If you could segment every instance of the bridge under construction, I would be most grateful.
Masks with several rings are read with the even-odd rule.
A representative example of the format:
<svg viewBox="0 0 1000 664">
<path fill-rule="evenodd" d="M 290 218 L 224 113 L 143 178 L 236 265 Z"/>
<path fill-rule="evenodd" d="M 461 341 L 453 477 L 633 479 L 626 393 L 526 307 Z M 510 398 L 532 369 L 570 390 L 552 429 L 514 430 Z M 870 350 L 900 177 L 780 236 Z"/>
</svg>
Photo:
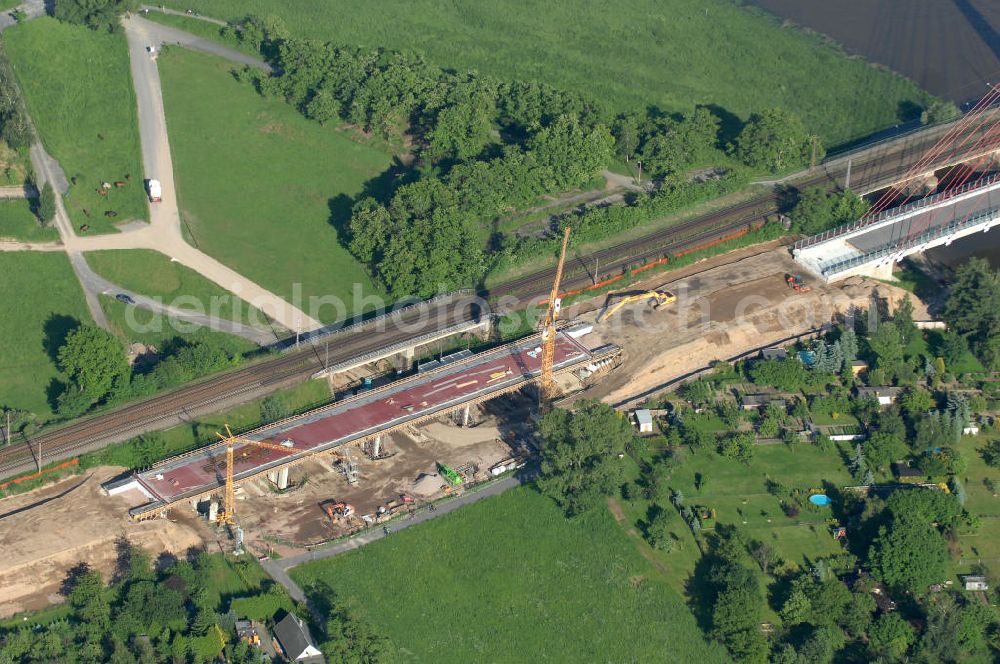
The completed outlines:
<svg viewBox="0 0 1000 664">
<path fill-rule="evenodd" d="M 468 408 L 473 405 L 519 389 L 538 380 L 542 365 L 542 353 L 537 335 L 504 346 L 444 363 L 434 368 L 312 411 L 244 434 L 243 438 L 271 443 L 273 447 L 263 448 L 246 443 L 235 445 L 233 477 L 236 485 L 267 476 L 281 484 L 287 483 L 287 468 L 319 453 L 333 453 L 344 447 L 374 441 L 399 428 Z M 141 491 L 150 501 L 129 511 L 133 519 L 144 519 L 159 516 L 178 503 L 201 500 L 221 492 L 225 484 L 226 453 L 224 444 L 214 444 L 165 461 L 125 479 L 108 483 L 104 488 L 113 495 L 131 489 Z M 565 331 L 559 331 L 555 345 L 554 372 L 559 373 L 582 369 L 592 371 L 618 356 L 621 348 L 612 344 L 591 350 Z"/>
</svg>

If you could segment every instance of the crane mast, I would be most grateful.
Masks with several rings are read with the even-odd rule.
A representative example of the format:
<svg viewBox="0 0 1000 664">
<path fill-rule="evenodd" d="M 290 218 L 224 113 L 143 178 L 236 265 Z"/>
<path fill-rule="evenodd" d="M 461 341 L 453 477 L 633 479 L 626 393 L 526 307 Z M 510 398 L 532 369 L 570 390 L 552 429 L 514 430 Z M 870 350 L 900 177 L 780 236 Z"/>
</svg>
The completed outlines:
<svg viewBox="0 0 1000 664">
<path fill-rule="evenodd" d="M 323 454 L 323 451 L 300 450 L 292 447 L 254 440 L 234 435 L 228 424 L 224 426 L 227 434 L 216 433 L 226 447 L 226 471 L 223 510 L 218 516 L 217 521 L 218 525 L 235 525 L 234 467 L 234 447 L 236 443 L 244 443 L 252 446 L 284 452 L 290 455 L 300 454 L 308 456 Z"/>
<path fill-rule="evenodd" d="M 539 404 L 542 409 L 555 395 L 555 386 L 553 376 L 556 331 L 555 324 L 560 308 L 560 301 L 558 297 L 570 232 L 570 226 L 565 226 L 561 251 L 548 304 L 548 309 L 541 335 L 542 345 L 542 364 L 540 378 Z"/>
</svg>

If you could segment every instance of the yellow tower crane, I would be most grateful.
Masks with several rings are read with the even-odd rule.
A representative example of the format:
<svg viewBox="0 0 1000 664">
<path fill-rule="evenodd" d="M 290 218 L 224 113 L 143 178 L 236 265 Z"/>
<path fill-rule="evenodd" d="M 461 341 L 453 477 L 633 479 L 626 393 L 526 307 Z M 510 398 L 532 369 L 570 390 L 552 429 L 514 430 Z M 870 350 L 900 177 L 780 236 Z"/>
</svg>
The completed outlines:
<svg viewBox="0 0 1000 664">
<path fill-rule="evenodd" d="M 555 387 L 553 372 L 555 349 L 556 329 L 555 324 L 560 308 L 559 290 L 563 271 L 570 232 L 570 226 L 565 226 L 560 256 L 557 267 L 552 289 L 548 303 L 548 309 L 541 335 L 542 347 L 542 364 L 540 378 L 539 404 L 541 409 L 554 397 Z"/>
<path fill-rule="evenodd" d="M 293 455 L 300 454 L 310 456 L 317 455 L 329 452 L 329 450 L 319 451 L 303 450 L 297 449 L 290 445 L 283 445 L 254 440 L 234 435 L 228 424 L 225 425 L 226 435 L 216 432 L 220 439 L 226 446 L 226 464 L 225 487 L 223 510 L 218 514 L 217 521 L 218 525 L 235 525 L 234 468 L 234 447 L 238 442 L 262 448 L 280 451 Z"/>
</svg>

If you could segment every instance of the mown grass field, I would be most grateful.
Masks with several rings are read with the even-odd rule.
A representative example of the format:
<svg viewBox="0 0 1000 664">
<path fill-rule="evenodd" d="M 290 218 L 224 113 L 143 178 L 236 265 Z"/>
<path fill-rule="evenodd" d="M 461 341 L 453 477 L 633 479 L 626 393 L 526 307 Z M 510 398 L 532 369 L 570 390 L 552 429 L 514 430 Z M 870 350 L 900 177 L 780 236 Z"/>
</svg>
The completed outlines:
<svg viewBox="0 0 1000 664">
<path fill-rule="evenodd" d="M 977 532 L 969 533 L 963 532 L 960 539 L 962 550 L 961 560 L 953 561 L 953 569 L 958 573 L 967 573 L 971 571 L 971 566 L 980 561 L 985 564 L 992 570 L 1000 569 L 1000 496 L 994 496 L 984 482 L 988 478 L 1000 488 L 1000 469 L 988 466 L 978 451 L 992 440 L 1000 439 L 1000 430 L 983 431 L 979 436 L 964 436 L 956 447 L 968 464 L 967 470 L 959 478 L 964 484 L 967 497 L 965 506 L 971 512 L 980 516 L 982 525 Z"/>
<path fill-rule="evenodd" d="M 0 254 L 0 301 L 4 304 L 0 321 L 0 405 L 32 411 L 42 420 L 52 415 L 47 390 L 52 380 L 60 377 L 54 361 L 56 351 L 68 331 L 81 322 L 91 323 L 82 292 L 65 255 L 57 252 L 47 253 L 13 252 Z"/>
<path fill-rule="evenodd" d="M 161 55 L 160 68 L 182 217 L 191 243 L 275 293 L 291 300 L 294 284 L 300 283 L 304 297 L 334 295 L 349 303 L 356 283 L 369 294 L 375 291 L 364 269 L 339 242 L 330 218 L 341 221 L 349 220 L 351 200 L 368 182 L 389 168 L 391 156 L 349 140 L 343 133 L 307 120 L 282 100 L 262 98 L 251 86 L 239 83 L 231 76 L 231 65 L 215 57 L 174 48 Z M 332 305 L 318 311 L 323 321 L 335 320 L 337 312 Z"/>
<path fill-rule="evenodd" d="M 58 231 L 52 224 L 44 225 L 39 224 L 37 217 L 32 213 L 29 202 L 24 199 L 11 199 L 9 200 L 0 200 L 0 238 L 31 242 L 48 241 L 54 241 L 59 239 Z"/>
<path fill-rule="evenodd" d="M 777 20 L 757 10 L 739 7 L 729 0 L 641 0 L 629 3 L 608 3 L 595 0 L 502 1 L 487 3 L 466 0 L 444 3 L 433 0 L 391 0 L 387 2 L 300 0 L 278 3 L 261 0 L 166 0 L 166 5 L 183 10 L 191 7 L 206 15 L 229 20 L 251 13 L 280 15 L 294 35 L 356 45 L 420 51 L 434 64 L 460 71 L 470 69 L 505 78 L 541 81 L 594 96 L 611 110 L 640 109 L 652 104 L 670 112 L 688 110 L 696 104 L 715 104 L 739 116 L 776 105 L 794 110 L 831 146 L 897 123 L 901 106 L 924 101 L 924 95 L 912 82 L 855 58 L 849 58 L 820 39 L 791 28 L 782 28 Z"/>
<path fill-rule="evenodd" d="M 100 275 L 126 289 L 154 297 L 161 297 L 164 305 L 206 312 L 214 312 L 217 317 L 245 322 L 256 321 L 263 325 L 267 320 L 265 315 L 237 297 L 187 267 L 173 261 L 168 257 L 153 250 L 112 250 L 87 253 L 88 264 Z"/>
<path fill-rule="evenodd" d="M 380 629 L 413 661 L 480 661 L 641 662 L 662 661 L 672 653 L 683 654 L 684 661 L 727 662 L 722 650 L 706 643 L 679 595 L 663 584 L 656 569 L 647 562 L 605 509 L 575 521 L 567 520 L 553 503 L 529 488 L 519 488 L 461 509 L 348 554 L 296 568 L 291 575 L 301 586 L 318 579 L 329 583 L 339 598 Z"/>
<path fill-rule="evenodd" d="M 147 218 L 148 212 L 144 190 L 136 102 L 131 80 L 125 37 L 59 22 L 52 18 L 45 17 L 15 26 L 4 33 L 6 49 L 24 94 L 28 110 L 47 150 L 59 161 L 71 183 L 65 204 L 75 225 L 90 224 L 90 233 L 113 232 L 113 223 Z M 113 188 L 105 197 L 96 193 L 102 183 L 129 182 L 124 188 Z M 107 209 L 119 213 L 113 220 L 104 216 Z"/>
<path fill-rule="evenodd" d="M 204 341 L 225 349 L 232 354 L 244 354 L 259 349 L 258 345 L 245 339 L 197 325 L 188 321 L 182 321 L 119 302 L 110 296 L 101 296 L 100 302 L 113 331 L 127 343 L 137 342 L 153 346 L 161 350 L 169 343 L 176 339 L 191 343 Z"/>
</svg>

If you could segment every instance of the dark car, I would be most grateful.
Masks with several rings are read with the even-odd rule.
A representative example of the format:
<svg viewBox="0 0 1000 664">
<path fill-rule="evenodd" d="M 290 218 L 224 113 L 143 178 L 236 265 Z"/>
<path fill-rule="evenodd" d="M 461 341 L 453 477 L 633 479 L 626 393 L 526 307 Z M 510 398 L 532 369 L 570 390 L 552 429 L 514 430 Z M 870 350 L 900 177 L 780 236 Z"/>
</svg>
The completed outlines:
<svg viewBox="0 0 1000 664">
<path fill-rule="evenodd" d="M 130 295 L 122 293 L 116 294 L 116 299 L 120 302 L 127 304 L 135 304 L 135 301 Z"/>
</svg>

